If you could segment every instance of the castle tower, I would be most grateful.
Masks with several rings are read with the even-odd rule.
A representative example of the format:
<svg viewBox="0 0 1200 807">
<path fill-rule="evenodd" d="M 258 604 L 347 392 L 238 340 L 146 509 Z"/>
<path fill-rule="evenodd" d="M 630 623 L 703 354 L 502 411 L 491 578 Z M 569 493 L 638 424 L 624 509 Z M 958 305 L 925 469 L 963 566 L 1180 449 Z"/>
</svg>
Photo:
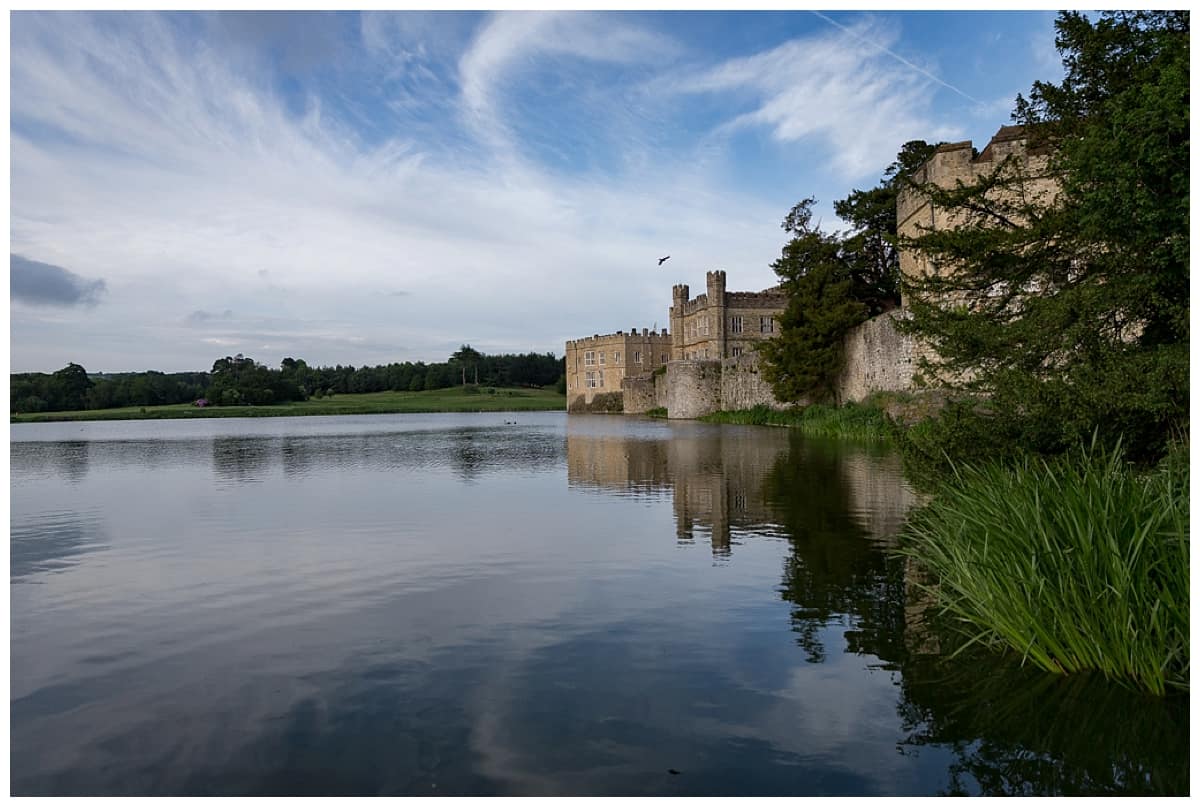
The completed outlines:
<svg viewBox="0 0 1200 807">
<path fill-rule="evenodd" d="M 712 354 L 713 358 L 722 359 L 726 357 L 726 331 L 727 327 L 726 316 L 727 301 L 726 294 L 726 274 L 724 270 L 715 270 L 706 273 L 707 299 L 711 317 L 715 320 L 713 330 L 711 334 Z"/>
<path fill-rule="evenodd" d="M 690 290 L 688 284 L 678 284 L 673 286 L 672 293 L 672 304 L 669 314 L 671 342 L 672 346 L 671 355 L 672 360 L 682 359 L 684 352 L 684 329 L 682 319 L 685 305 L 689 299 Z"/>
</svg>

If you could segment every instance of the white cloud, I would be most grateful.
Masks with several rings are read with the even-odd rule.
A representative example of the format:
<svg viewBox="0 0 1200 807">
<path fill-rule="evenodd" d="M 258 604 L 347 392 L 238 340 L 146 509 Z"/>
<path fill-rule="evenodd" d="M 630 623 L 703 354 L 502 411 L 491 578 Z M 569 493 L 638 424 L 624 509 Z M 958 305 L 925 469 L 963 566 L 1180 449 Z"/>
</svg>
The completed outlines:
<svg viewBox="0 0 1200 807">
<path fill-rule="evenodd" d="M 459 80 L 463 113 L 467 122 L 484 141 L 510 159 L 514 158 L 504 103 L 513 81 L 535 69 L 553 69 L 546 63 L 554 58 L 614 64 L 629 64 L 662 61 L 678 51 L 678 46 L 667 38 L 627 25 L 612 18 L 586 12 L 503 12 L 494 15 L 480 31 L 459 61 Z"/>
<path fill-rule="evenodd" d="M 100 362 L 108 369 L 192 369 L 212 362 L 183 321 L 189 312 L 234 310 L 248 317 L 275 316 L 292 322 L 288 352 L 317 363 L 440 360 L 465 340 L 491 351 L 562 350 L 562 341 L 581 333 L 666 323 L 670 284 L 725 265 L 744 288 L 758 288 L 774 282 L 767 265 L 779 249 L 775 207 L 723 190 L 674 159 L 636 176 L 562 177 L 517 161 L 501 172 L 486 160 L 457 160 L 404 137 L 403 130 L 381 143 L 367 143 L 314 100 L 301 115 L 292 114 L 264 77 L 233 70 L 214 46 L 193 42 L 152 14 L 121 19 L 130 26 L 116 35 L 88 15 L 18 16 L 12 58 L 12 247 L 24 256 L 61 265 L 85 265 L 109 284 L 106 306 L 52 333 L 22 314 L 13 318 L 13 365 L 57 367 L 69 360 Z M 495 83 L 522 49 L 593 59 L 632 59 L 649 40 L 633 29 L 614 27 L 609 49 L 606 28 L 589 15 L 534 17 L 502 15 L 463 60 L 470 97 L 489 108 L 504 91 Z M 675 256 L 669 271 L 652 271 L 664 249 Z M 512 44 L 522 25 L 537 44 Z M 411 294 L 399 299 L 375 291 L 400 287 Z M 247 334 L 214 333 L 211 338 L 252 338 Z"/>
<path fill-rule="evenodd" d="M 939 88 L 928 70 L 899 62 L 889 51 L 900 38 L 896 29 L 866 18 L 851 27 L 789 41 L 769 51 L 734 59 L 674 83 L 673 90 L 684 93 L 751 93 L 756 99 L 755 107 L 722 125 L 721 129 L 729 133 L 745 127 L 766 127 L 778 141 L 791 142 L 812 139 L 828 151 L 836 169 L 847 179 L 860 179 L 877 173 L 894 158 L 900 144 L 911 139 L 954 139 L 961 131 L 932 122 L 932 97 Z"/>
</svg>

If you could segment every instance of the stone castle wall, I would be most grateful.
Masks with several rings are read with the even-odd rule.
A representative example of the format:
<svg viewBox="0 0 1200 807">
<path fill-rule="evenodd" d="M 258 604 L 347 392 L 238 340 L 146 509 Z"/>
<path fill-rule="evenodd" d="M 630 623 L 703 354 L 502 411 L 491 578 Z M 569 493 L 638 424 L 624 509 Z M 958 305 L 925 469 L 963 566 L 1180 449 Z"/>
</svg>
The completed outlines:
<svg viewBox="0 0 1200 807">
<path fill-rule="evenodd" d="M 668 418 L 694 419 L 717 411 L 721 408 L 721 392 L 722 362 L 714 360 L 681 360 L 668 363 L 666 374 L 667 402 Z"/>
<path fill-rule="evenodd" d="M 1005 176 L 1012 181 L 1000 183 L 987 194 L 993 200 L 1039 199 L 1051 203 L 1061 188 L 1050 172 L 1049 155 L 1043 147 L 1029 147 L 1023 126 L 1004 126 L 999 129 L 982 151 L 976 155 L 971 140 L 940 145 L 926 163 L 913 173 L 911 178 L 915 186 L 902 189 L 897 198 L 897 231 L 901 237 L 917 237 L 926 232 L 953 229 L 962 226 L 974 214 L 936 207 L 920 188 L 923 184 L 947 190 L 959 184 L 970 185 L 987 176 L 995 174 L 1004 166 Z M 907 278 L 944 275 L 952 268 L 936 265 L 926 257 L 912 250 L 902 250 L 899 257 L 901 274 Z"/>
<path fill-rule="evenodd" d="M 750 409 L 761 404 L 774 408 L 783 408 L 774 396 L 770 384 L 763 378 L 757 353 L 751 352 L 738 357 L 727 359 L 722 362 L 722 371 L 720 385 L 720 408 L 724 410 Z"/>
<path fill-rule="evenodd" d="M 657 387 L 650 377 L 635 389 L 625 388 L 626 412 L 646 412 L 652 399 L 655 406 L 666 406 L 669 418 L 696 418 L 721 410 L 737 410 L 763 406 L 780 409 L 788 405 L 778 401 L 764 376 L 757 351 L 721 361 L 690 360 L 669 362 L 665 376 L 659 375 Z M 862 400 L 874 392 L 910 390 L 922 351 L 920 343 L 897 329 L 896 320 L 907 315 L 898 309 L 868 320 L 847 333 L 844 344 L 845 365 L 835 384 L 834 395 L 838 403 Z M 664 386 L 666 390 L 666 403 L 662 403 Z"/>
<path fill-rule="evenodd" d="M 860 401 L 874 392 L 885 391 L 901 391 L 911 389 L 922 350 L 913 338 L 896 330 L 896 320 L 907 315 L 900 308 L 870 319 L 848 332 L 844 340 L 844 367 L 835 384 L 837 402 Z"/>
<path fill-rule="evenodd" d="M 654 374 L 648 373 L 635 376 L 627 376 L 622 383 L 622 388 L 624 403 L 624 413 L 629 414 L 644 414 L 658 406 Z"/>
</svg>

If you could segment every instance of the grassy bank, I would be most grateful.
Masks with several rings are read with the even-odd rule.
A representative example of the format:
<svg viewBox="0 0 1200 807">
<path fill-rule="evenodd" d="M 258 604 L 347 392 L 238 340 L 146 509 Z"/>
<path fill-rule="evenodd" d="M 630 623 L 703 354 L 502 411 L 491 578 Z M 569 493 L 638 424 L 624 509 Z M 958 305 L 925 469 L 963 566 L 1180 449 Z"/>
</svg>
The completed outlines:
<svg viewBox="0 0 1200 807">
<path fill-rule="evenodd" d="M 1006 465 L 995 463 L 956 467 L 932 502 L 910 517 L 901 549 L 934 575 L 937 582 L 930 587 L 944 614 L 956 621 L 974 642 L 1018 653 L 1042 669 L 1065 673 L 1092 670 L 1159 694 L 1171 688 L 1187 688 L 1189 665 L 1189 628 L 1188 459 L 1186 447 L 1178 447 L 1153 472 L 1137 472 L 1115 451 L 1090 450 L 1050 460 L 1028 458 Z"/>
<path fill-rule="evenodd" d="M 700 419 L 707 422 L 748 425 L 768 425 L 795 428 L 808 436 L 833 437 L 866 440 L 888 440 L 894 435 L 895 427 L 882 409 L 870 402 L 860 404 L 850 403 L 840 406 L 812 405 L 802 408 L 776 410 L 761 406 L 745 410 L 718 412 Z"/>
<path fill-rule="evenodd" d="M 566 397 L 552 390 L 525 388 L 495 388 L 494 393 L 481 389 L 456 387 L 447 389 L 413 392 L 386 392 L 355 394 L 340 394 L 319 399 L 275 405 L 253 406 L 222 406 L 198 407 L 186 404 L 61 412 L 27 413 L 11 416 L 12 423 L 86 420 L 115 420 L 212 417 L 264 417 L 362 414 L 453 412 L 538 411 L 566 409 Z"/>
</svg>

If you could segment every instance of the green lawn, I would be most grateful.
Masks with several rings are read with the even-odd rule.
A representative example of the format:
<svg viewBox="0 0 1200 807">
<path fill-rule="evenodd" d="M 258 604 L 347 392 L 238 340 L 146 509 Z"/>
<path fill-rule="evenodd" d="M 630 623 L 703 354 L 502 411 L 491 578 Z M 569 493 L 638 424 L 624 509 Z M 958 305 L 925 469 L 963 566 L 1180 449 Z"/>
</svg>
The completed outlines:
<svg viewBox="0 0 1200 807">
<path fill-rule="evenodd" d="M 11 422 L 16 423 L 76 420 L 107 420 L 218 417 L 256 417 L 441 412 L 477 412 L 566 410 L 566 397 L 552 390 L 523 388 L 495 388 L 492 395 L 485 386 L 477 392 L 456 388 L 416 392 L 386 392 L 355 394 L 340 394 L 320 399 L 285 404 L 256 406 L 213 406 L 201 408 L 188 404 L 59 412 L 30 413 L 11 416 Z"/>
</svg>

